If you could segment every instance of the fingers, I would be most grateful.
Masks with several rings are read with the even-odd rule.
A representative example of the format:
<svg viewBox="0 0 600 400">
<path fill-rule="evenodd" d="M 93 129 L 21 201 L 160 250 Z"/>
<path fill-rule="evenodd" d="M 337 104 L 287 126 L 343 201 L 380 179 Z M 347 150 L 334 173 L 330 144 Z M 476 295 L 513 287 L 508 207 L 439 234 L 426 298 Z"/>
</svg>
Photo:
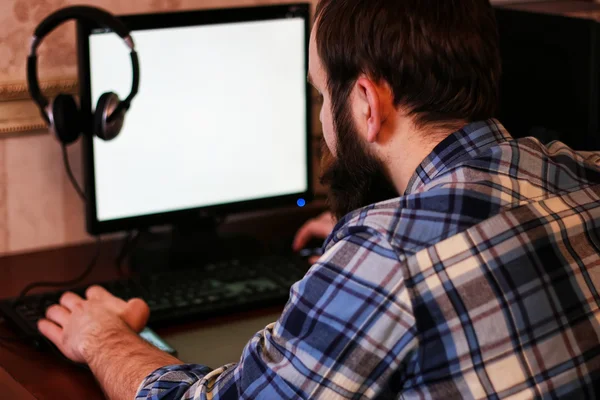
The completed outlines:
<svg viewBox="0 0 600 400">
<path fill-rule="evenodd" d="M 297 232 L 293 241 L 293 251 L 297 251 L 301 250 L 310 239 L 309 225 L 312 221 L 307 224 L 303 225 Z"/>
<path fill-rule="evenodd" d="M 330 228 L 327 224 L 322 222 L 318 220 L 310 220 L 310 221 L 300 228 L 300 229 L 297 233 L 293 243 L 293 249 L 298 252 L 301 249 L 313 238 L 325 239 L 330 233 Z"/>
<path fill-rule="evenodd" d="M 118 314 L 121 314 L 125 308 L 127 303 L 123 300 L 116 297 L 102 287 L 97 285 L 94 285 L 89 287 L 86 291 L 86 298 L 90 300 L 95 300 L 100 301 L 106 305 L 107 305 L 110 310 Z"/>
<path fill-rule="evenodd" d="M 39 332 L 46 337 L 52 342 L 59 347 L 62 342 L 62 330 L 59 326 L 52 322 L 46 319 L 40 319 L 37 324 Z"/>
<path fill-rule="evenodd" d="M 68 320 L 71 314 L 67 309 L 61 306 L 57 305 L 53 305 L 46 310 L 46 318 L 49 320 L 62 327 L 64 327 Z"/>
<path fill-rule="evenodd" d="M 70 292 L 65 292 L 61 297 L 59 303 L 64 307 L 71 312 L 72 312 L 77 308 L 81 308 L 83 303 L 83 299 L 79 296 L 74 293 Z"/>
<path fill-rule="evenodd" d="M 329 211 L 325 211 L 316 218 L 319 220 L 323 220 L 329 223 L 335 223 L 334 220 L 333 214 Z"/>
<path fill-rule="evenodd" d="M 85 293 L 87 299 L 90 299 L 101 300 L 108 297 L 112 296 L 107 290 L 102 287 L 97 285 L 93 285 L 89 287 L 88 287 Z"/>
<path fill-rule="evenodd" d="M 142 299 L 132 299 L 127 302 L 113 295 L 101 286 L 93 285 L 86 290 L 86 295 L 87 299 L 102 302 L 110 310 L 116 314 L 134 331 L 139 332 L 145 327 L 149 317 L 150 311 L 148 306 Z"/>
<path fill-rule="evenodd" d="M 83 362 L 83 361 L 75 359 L 72 351 L 69 351 L 69 347 L 65 344 L 64 337 L 64 329 L 60 327 L 51 321 L 44 319 L 40 319 L 37 324 L 39 330 L 41 334 L 49 339 L 58 349 L 62 353 L 67 357 L 74 361 Z"/>
<path fill-rule="evenodd" d="M 140 299 L 135 298 L 128 301 L 126 305 L 125 309 L 121 315 L 121 317 L 126 324 L 133 330 L 138 333 L 142 331 L 146 325 L 150 315 L 150 310 L 146 302 Z"/>
<path fill-rule="evenodd" d="M 310 257 L 309 260 L 308 260 L 311 265 L 314 265 L 319 259 L 319 257 L 315 256 L 314 257 Z"/>
</svg>

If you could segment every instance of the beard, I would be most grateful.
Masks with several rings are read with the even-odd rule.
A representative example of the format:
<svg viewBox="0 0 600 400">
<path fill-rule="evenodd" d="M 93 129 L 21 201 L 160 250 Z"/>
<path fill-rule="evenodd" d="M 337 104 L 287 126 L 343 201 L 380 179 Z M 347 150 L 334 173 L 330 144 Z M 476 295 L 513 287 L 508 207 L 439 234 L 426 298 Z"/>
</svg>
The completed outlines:
<svg viewBox="0 0 600 400">
<path fill-rule="evenodd" d="M 379 202 L 398 197 L 398 193 L 388 176 L 382 162 L 373 155 L 369 153 L 355 126 L 347 101 L 339 112 L 333 115 L 337 139 L 336 150 L 337 156 L 333 156 L 325 142 L 322 143 L 321 172 L 321 183 L 328 188 L 328 204 L 331 211 L 337 220 L 349 213 L 360 208 Z"/>
</svg>

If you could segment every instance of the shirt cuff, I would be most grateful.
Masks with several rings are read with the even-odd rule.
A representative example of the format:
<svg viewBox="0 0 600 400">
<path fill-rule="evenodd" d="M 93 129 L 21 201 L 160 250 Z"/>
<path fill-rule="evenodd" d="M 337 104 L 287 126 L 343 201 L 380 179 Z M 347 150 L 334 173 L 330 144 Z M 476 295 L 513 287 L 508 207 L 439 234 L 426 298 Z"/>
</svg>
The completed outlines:
<svg viewBox="0 0 600 400">
<path fill-rule="evenodd" d="M 159 368 L 148 375 L 142 382 L 138 388 L 135 399 L 137 400 L 146 399 L 162 399 L 161 393 L 169 393 L 169 398 L 179 398 L 193 385 L 198 382 L 213 370 L 205 365 L 191 364 L 182 364 L 163 367 Z M 172 397 L 172 395 L 177 393 L 180 397 Z"/>
</svg>

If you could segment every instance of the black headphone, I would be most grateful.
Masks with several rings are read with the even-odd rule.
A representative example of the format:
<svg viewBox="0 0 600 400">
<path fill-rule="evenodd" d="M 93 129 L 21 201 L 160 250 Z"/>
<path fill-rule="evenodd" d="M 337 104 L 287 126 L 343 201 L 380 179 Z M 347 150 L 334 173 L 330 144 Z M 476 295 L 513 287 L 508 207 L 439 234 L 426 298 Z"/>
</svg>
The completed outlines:
<svg viewBox="0 0 600 400">
<path fill-rule="evenodd" d="M 115 93 L 109 92 L 102 94 L 99 99 L 93 117 L 93 134 L 104 140 L 114 139 L 122 129 L 126 112 L 130 106 L 131 102 L 137 93 L 139 84 L 139 64 L 135 47 L 128 28 L 114 16 L 106 11 L 98 8 L 86 6 L 74 6 L 61 9 L 48 16 L 39 24 L 34 33 L 27 62 L 27 76 L 29 93 L 40 109 L 43 118 L 60 141 L 66 145 L 75 142 L 83 130 L 84 119 L 72 95 L 60 94 L 49 102 L 42 94 L 39 85 L 37 71 L 37 50 L 43 38 L 64 22 L 72 19 L 83 20 L 97 24 L 114 32 L 119 35 L 130 49 L 133 74 L 133 80 L 131 92 L 125 100 L 121 101 Z"/>
</svg>

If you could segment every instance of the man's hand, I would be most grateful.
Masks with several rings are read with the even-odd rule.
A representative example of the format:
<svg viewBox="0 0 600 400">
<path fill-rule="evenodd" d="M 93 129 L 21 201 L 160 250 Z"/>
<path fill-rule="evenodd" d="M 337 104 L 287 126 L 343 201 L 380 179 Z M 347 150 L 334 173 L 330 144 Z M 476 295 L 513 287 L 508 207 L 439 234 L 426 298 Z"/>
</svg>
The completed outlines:
<svg viewBox="0 0 600 400">
<path fill-rule="evenodd" d="M 42 334 L 50 339 L 62 353 L 75 362 L 87 363 L 106 394 L 112 400 L 129 400 L 135 397 L 136 389 L 147 375 L 161 367 L 183 363 L 177 359 L 151 345 L 137 335 L 146 325 L 149 315 L 149 309 L 146 303 L 138 298 L 126 302 L 113 296 L 101 287 L 93 286 L 86 291 L 86 300 L 68 291 L 60 298 L 60 304 L 48 308 L 45 319 L 39 321 L 38 328 Z"/>
<path fill-rule="evenodd" d="M 39 331 L 56 345 L 61 352 L 70 359 L 76 362 L 89 364 L 97 352 L 101 351 L 101 344 L 107 337 L 135 332 L 139 333 L 145 326 L 149 317 L 149 308 L 143 300 L 133 299 L 127 302 L 115 297 L 100 286 L 92 286 L 86 292 L 86 300 L 73 293 L 67 292 L 61 297 L 59 305 L 53 305 L 47 309 L 46 318 L 39 321 L 38 326 Z"/>
<path fill-rule="evenodd" d="M 336 221 L 330 212 L 324 212 L 319 216 L 308 221 L 298 230 L 293 243 L 293 247 L 294 251 L 299 251 L 308 244 L 310 240 L 315 238 L 325 240 L 332 231 L 335 226 Z M 318 259 L 318 257 L 313 257 L 308 260 L 313 265 Z"/>
</svg>

